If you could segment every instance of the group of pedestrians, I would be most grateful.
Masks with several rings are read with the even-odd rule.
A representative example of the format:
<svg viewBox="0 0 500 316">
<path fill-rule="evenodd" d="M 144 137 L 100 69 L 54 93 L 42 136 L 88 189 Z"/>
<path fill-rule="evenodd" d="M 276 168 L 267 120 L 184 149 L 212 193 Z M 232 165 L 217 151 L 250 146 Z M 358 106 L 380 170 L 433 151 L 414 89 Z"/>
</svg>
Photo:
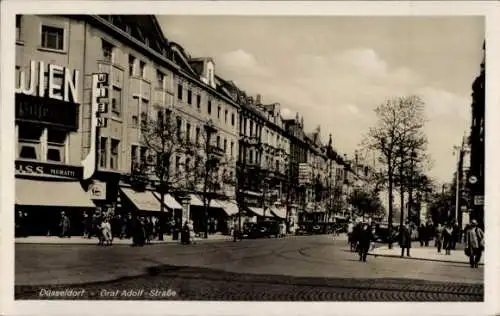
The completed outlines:
<svg viewBox="0 0 500 316">
<path fill-rule="evenodd" d="M 359 261 L 366 262 L 369 251 L 374 249 L 375 242 L 377 238 L 376 233 L 377 235 L 376 227 L 375 223 L 370 223 L 367 221 L 361 221 L 355 224 L 350 220 L 347 225 L 347 230 L 348 242 L 351 248 L 351 251 L 357 252 L 359 256 Z"/>
</svg>

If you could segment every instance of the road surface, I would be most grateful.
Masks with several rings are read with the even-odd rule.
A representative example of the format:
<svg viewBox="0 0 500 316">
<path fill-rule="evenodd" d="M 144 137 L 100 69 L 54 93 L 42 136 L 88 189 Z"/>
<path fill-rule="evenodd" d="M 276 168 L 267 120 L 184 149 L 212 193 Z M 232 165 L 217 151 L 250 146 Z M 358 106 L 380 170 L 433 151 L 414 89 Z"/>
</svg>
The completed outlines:
<svg viewBox="0 0 500 316">
<path fill-rule="evenodd" d="M 16 283 L 15 290 L 17 299 L 161 299 L 196 300 L 347 301 L 483 301 L 483 268 L 472 269 L 466 264 L 462 264 L 375 256 L 369 256 L 366 263 L 360 262 L 355 254 L 349 251 L 345 240 L 335 240 L 330 236 L 320 235 L 277 239 L 246 240 L 239 242 L 200 243 L 186 246 L 175 244 L 153 245 L 139 248 L 122 245 L 99 247 L 91 245 L 52 245 L 16 244 Z M 72 291 L 67 298 L 68 289 Z"/>
</svg>

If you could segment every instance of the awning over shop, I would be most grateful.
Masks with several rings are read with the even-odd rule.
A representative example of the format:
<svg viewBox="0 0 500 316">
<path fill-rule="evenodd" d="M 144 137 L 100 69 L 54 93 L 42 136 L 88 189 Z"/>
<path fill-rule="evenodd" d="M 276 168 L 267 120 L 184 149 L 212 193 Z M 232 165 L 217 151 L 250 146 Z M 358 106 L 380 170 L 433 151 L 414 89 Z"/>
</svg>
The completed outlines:
<svg viewBox="0 0 500 316">
<path fill-rule="evenodd" d="M 248 209 L 249 210 L 259 216 L 266 217 L 272 217 L 272 214 L 270 214 L 270 210 L 268 209 L 267 208 L 265 213 L 264 215 L 264 210 L 263 208 L 253 207 L 247 207 Z"/>
<path fill-rule="evenodd" d="M 190 194 L 190 199 L 191 197 L 190 204 L 192 206 L 198 206 L 203 207 L 204 205 L 202 200 L 198 196 L 194 194 Z"/>
<path fill-rule="evenodd" d="M 232 200 L 228 201 L 219 200 L 215 201 L 220 205 L 221 205 L 223 210 L 225 211 L 228 216 L 232 216 L 233 215 L 238 214 L 239 210 L 238 206 L 236 201 Z"/>
<path fill-rule="evenodd" d="M 182 209 L 182 206 L 177 202 L 173 196 L 169 194 L 165 194 L 164 197 L 164 204 L 170 209 Z M 161 202 L 161 194 L 157 192 L 153 192 L 153 193 L 157 199 Z"/>
<path fill-rule="evenodd" d="M 286 219 L 286 208 L 281 208 L 273 207 L 272 209 L 271 207 L 271 212 L 277 217 L 279 218 Z"/>
<path fill-rule="evenodd" d="M 138 192 L 130 188 L 120 188 L 121 192 L 131 201 L 138 210 L 145 211 L 160 211 L 161 207 L 160 206 L 160 202 L 151 191 Z"/>
<path fill-rule="evenodd" d="M 25 179 L 17 178 L 15 181 L 15 202 L 17 205 L 34 206 L 50 206 L 69 207 L 94 208 L 95 206 L 85 191 L 84 191 L 79 182 L 75 181 L 48 181 L 33 179 Z"/>
</svg>

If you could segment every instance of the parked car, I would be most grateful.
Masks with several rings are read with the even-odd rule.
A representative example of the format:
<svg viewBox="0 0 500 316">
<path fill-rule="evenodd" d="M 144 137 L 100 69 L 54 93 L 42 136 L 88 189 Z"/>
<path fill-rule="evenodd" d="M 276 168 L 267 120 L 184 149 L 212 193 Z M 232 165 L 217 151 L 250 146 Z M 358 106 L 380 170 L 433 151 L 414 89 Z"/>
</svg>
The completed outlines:
<svg viewBox="0 0 500 316">
<path fill-rule="evenodd" d="M 262 238 L 278 237 L 279 233 L 279 226 L 277 222 L 273 221 L 265 221 L 267 222 L 253 223 L 248 223 L 244 225 L 243 233 L 241 238 L 247 238 L 251 239 Z"/>
</svg>

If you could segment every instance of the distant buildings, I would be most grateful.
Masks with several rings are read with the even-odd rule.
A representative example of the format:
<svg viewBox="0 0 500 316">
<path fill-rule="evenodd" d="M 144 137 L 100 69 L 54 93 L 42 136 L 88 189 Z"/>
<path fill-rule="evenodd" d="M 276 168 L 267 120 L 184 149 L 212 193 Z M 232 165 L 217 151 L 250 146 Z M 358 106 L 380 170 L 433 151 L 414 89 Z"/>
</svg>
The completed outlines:
<svg viewBox="0 0 500 316">
<path fill-rule="evenodd" d="M 331 138 L 328 145 L 322 143 L 319 126 L 313 134 L 305 134 L 303 119 L 283 119 L 279 103 L 263 103 L 261 97 L 252 98 L 230 81 L 218 76 L 215 62 L 210 57 L 193 58 L 179 44 L 169 41 L 164 35 L 154 16 L 112 15 L 82 15 L 78 16 L 18 15 L 16 19 L 16 209 L 29 213 L 29 219 L 40 229 L 31 233 L 46 234 L 56 226 L 58 213 L 64 209 L 76 223 L 81 223 L 82 211 L 97 208 L 156 215 L 160 207 L 157 190 L 158 180 L 151 172 L 156 162 L 144 143 L 143 125 L 149 120 L 161 120 L 169 113 L 174 116 L 178 132 L 190 142 L 202 143 L 208 121 L 213 125 L 214 131 L 209 140 L 210 146 L 228 163 L 224 166 L 237 181 L 218 190 L 210 206 L 209 215 L 217 230 L 228 231 L 228 220 L 243 212 L 246 221 L 273 217 L 297 224 L 299 220 L 329 221 L 346 210 L 345 198 L 351 183 L 349 176 L 353 171 L 333 148 Z M 179 221 L 192 218 L 197 229 L 202 229 L 203 221 L 201 194 L 199 190 L 191 192 L 170 191 L 164 206 L 168 214 Z M 92 76 L 95 72 L 109 75 L 107 107 L 100 109 L 98 127 L 93 125 L 92 101 L 95 90 L 92 86 Z M 131 183 L 131 176 L 138 167 L 148 170 L 149 182 L 144 191 L 138 191 Z M 193 167 L 189 155 L 172 156 L 172 168 Z"/>
</svg>

